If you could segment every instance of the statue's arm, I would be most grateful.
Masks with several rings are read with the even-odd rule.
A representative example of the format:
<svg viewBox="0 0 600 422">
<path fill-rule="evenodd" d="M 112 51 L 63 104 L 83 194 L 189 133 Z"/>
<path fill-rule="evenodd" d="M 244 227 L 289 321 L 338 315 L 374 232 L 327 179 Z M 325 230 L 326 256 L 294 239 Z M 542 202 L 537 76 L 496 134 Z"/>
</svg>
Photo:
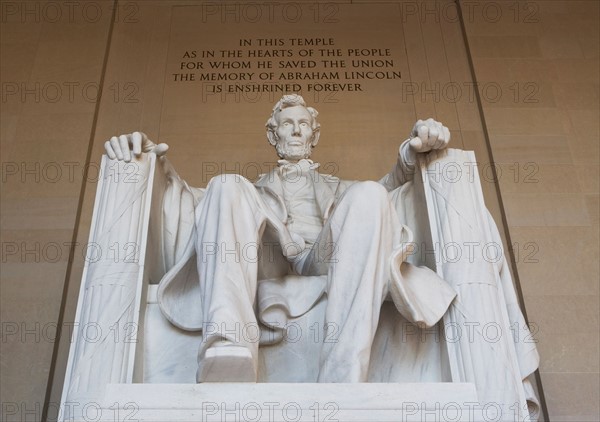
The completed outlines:
<svg viewBox="0 0 600 422">
<path fill-rule="evenodd" d="M 420 153 L 425 153 L 433 150 L 446 148 L 450 140 L 450 133 L 448 128 L 441 123 L 431 118 L 425 120 L 418 120 L 413 127 L 409 138 L 402 143 L 398 151 L 398 157 L 395 165 L 391 172 L 386 175 L 379 181 L 389 191 L 393 190 L 414 178 L 416 168 L 417 156 Z"/>
<path fill-rule="evenodd" d="M 389 192 L 401 186 L 407 182 L 413 179 L 415 168 L 415 156 L 413 156 L 410 150 L 410 138 L 402 143 L 398 151 L 398 158 L 392 170 L 381 179 L 379 181 Z"/>
<path fill-rule="evenodd" d="M 167 180 L 164 189 L 162 204 L 162 216 L 156 220 L 160 225 L 162 255 L 165 260 L 165 271 L 169 270 L 182 256 L 188 243 L 193 240 L 194 228 L 194 209 L 204 194 L 204 189 L 190 187 L 177 173 L 165 155 L 169 147 L 164 143 L 155 144 L 142 132 L 132 132 L 134 133 L 114 136 L 104 144 L 107 155 L 112 159 L 130 162 L 143 153 L 155 153 L 157 157 L 157 164 Z"/>
<path fill-rule="evenodd" d="M 162 235 L 162 247 L 166 270 L 170 270 L 184 255 L 189 243 L 193 242 L 195 230 L 195 208 L 204 195 L 205 189 L 190 187 L 177 173 L 172 165 L 165 156 L 156 158 L 167 181 L 163 196 L 162 207 L 161 229 Z"/>
</svg>

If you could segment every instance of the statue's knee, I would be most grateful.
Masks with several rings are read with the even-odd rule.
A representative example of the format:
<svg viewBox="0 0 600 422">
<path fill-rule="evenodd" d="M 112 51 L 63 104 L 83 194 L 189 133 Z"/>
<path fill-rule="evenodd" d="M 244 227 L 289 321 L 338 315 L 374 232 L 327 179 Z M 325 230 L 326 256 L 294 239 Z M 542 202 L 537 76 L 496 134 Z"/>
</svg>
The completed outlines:
<svg viewBox="0 0 600 422">
<path fill-rule="evenodd" d="M 358 182 L 349 187 L 346 193 L 347 198 L 353 202 L 357 206 L 367 209 L 378 209 L 382 206 L 387 205 L 388 201 L 388 191 L 380 184 L 373 181 L 365 181 L 363 182 Z"/>
<path fill-rule="evenodd" d="M 242 176 L 235 174 L 224 174 L 213 177 L 210 181 L 207 187 L 209 189 L 214 193 L 227 196 L 239 197 L 242 192 L 252 186 L 250 182 Z"/>
</svg>

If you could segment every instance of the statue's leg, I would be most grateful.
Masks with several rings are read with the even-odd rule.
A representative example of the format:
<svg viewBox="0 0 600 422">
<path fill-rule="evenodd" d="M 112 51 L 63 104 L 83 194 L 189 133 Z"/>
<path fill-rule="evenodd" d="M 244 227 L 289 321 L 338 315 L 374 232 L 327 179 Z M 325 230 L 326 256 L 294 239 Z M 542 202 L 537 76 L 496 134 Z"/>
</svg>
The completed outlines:
<svg viewBox="0 0 600 422">
<path fill-rule="evenodd" d="M 377 328 L 381 306 L 386 296 L 390 273 L 389 261 L 399 228 L 397 216 L 389 200 L 387 191 L 376 182 L 361 182 L 353 185 L 347 190 L 336 205 L 317 242 L 302 265 L 302 273 L 309 275 L 328 273 L 328 302 L 325 319 L 325 331 L 320 361 L 319 382 L 366 382 L 373 339 Z"/>
<path fill-rule="evenodd" d="M 203 302 L 203 338 L 199 353 L 198 381 L 256 381 L 258 348 L 260 334 L 255 313 L 255 300 L 257 288 L 258 245 L 268 217 L 265 207 L 254 186 L 247 180 L 237 175 L 220 175 L 209 182 L 205 196 L 196 211 L 198 268 Z"/>
</svg>

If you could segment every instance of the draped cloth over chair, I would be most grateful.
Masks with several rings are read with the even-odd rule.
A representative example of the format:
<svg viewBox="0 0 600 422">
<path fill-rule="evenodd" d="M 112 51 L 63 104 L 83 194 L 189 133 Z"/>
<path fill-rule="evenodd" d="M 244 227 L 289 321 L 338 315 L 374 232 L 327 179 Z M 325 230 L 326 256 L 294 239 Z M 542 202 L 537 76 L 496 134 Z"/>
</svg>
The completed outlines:
<svg viewBox="0 0 600 422">
<path fill-rule="evenodd" d="M 438 274 L 452 286 L 458 294 L 444 317 L 445 336 L 452 382 L 475 382 L 480 403 L 497 406 L 506 420 L 525 420 L 526 416 L 536 421 L 539 414 L 539 404 L 529 378 L 539 366 L 539 357 L 535 343 L 521 311 L 498 230 L 484 203 L 474 152 L 450 149 L 440 152 L 432 152 L 421 160 L 421 172 L 425 193 Z"/>
</svg>

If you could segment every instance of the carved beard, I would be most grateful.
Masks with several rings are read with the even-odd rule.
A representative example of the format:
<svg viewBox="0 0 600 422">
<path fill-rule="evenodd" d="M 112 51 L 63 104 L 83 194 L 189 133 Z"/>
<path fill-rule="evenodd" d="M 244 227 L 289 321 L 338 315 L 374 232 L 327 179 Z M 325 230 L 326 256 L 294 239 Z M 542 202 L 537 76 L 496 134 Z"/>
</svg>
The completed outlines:
<svg viewBox="0 0 600 422">
<path fill-rule="evenodd" d="M 294 147 L 294 153 L 285 143 L 279 142 L 279 138 L 275 146 L 276 150 L 279 157 L 286 160 L 292 160 L 294 161 L 309 158 L 312 152 L 312 142 L 308 143 L 300 150 L 296 149 L 299 147 Z"/>
</svg>

